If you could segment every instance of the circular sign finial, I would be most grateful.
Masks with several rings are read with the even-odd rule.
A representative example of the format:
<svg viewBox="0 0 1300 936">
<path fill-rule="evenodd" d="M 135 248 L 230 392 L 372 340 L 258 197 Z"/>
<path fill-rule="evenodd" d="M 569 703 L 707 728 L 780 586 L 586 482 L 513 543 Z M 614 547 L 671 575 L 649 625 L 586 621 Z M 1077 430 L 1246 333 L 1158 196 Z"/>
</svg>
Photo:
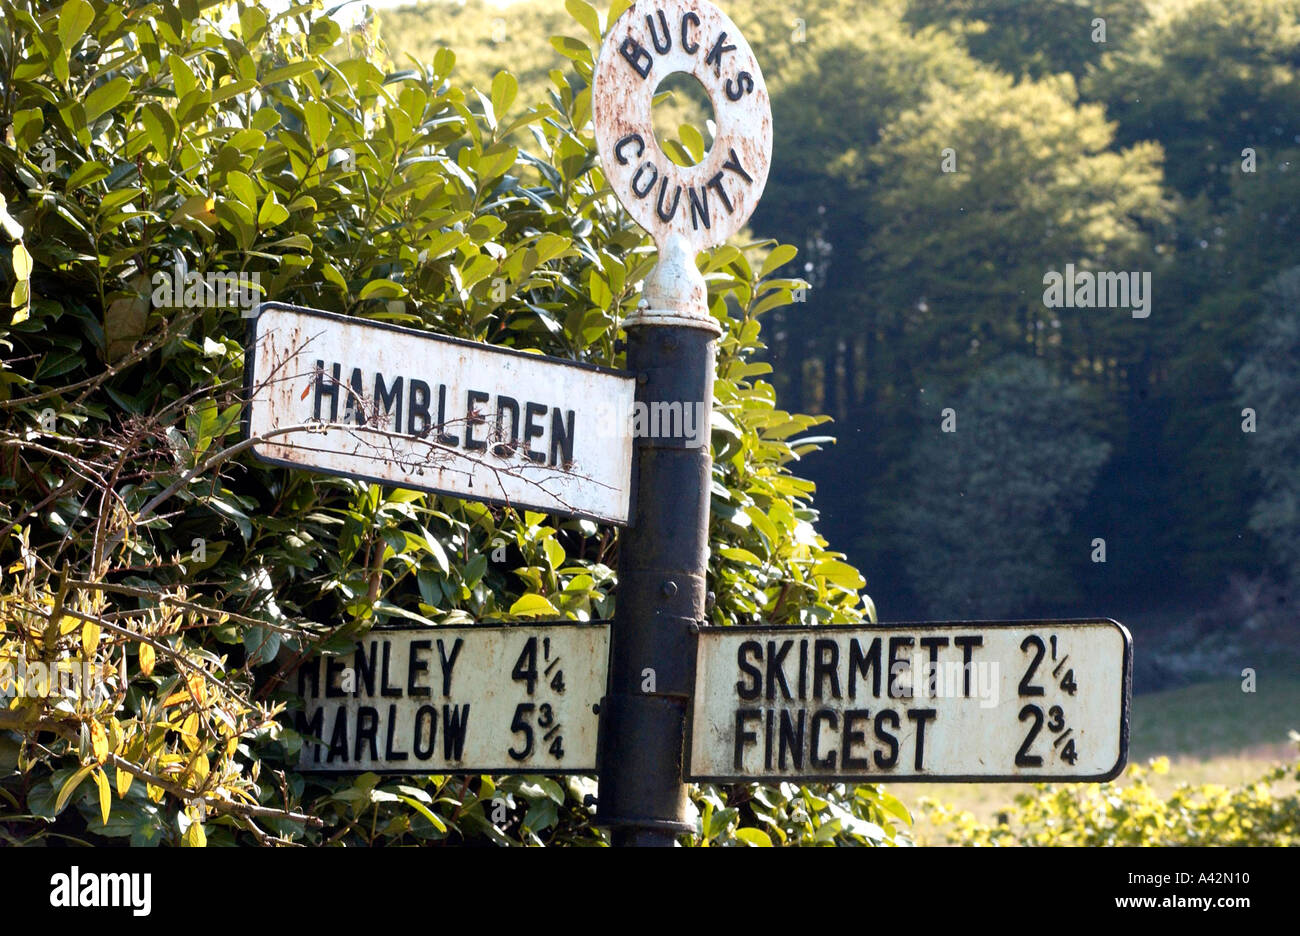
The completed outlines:
<svg viewBox="0 0 1300 936">
<path fill-rule="evenodd" d="M 621 203 L 641 226 L 651 233 L 662 255 L 672 242 L 676 252 L 687 252 L 691 261 L 699 251 L 719 245 L 741 228 L 756 206 L 767 179 L 772 147 L 771 107 L 765 83 L 753 52 L 735 24 L 708 0 L 637 0 L 610 28 L 602 45 L 593 78 L 593 104 L 596 142 L 605 175 Z M 693 76 L 705 87 L 714 108 L 716 128 L 713 144 L 701 162 L 688 168 L 672 163 L 656 142 L 651 114 L 653 94 L 665 77 L 682 71 Z"/>
</svg>

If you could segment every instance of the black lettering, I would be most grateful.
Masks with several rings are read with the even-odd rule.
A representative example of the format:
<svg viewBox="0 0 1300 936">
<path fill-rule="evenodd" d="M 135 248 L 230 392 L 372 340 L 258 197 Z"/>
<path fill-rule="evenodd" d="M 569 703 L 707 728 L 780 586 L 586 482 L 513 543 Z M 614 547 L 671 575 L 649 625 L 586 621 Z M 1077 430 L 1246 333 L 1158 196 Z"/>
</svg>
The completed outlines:
<svg viewBox="0 0 1300 936">
<path fill-rule="evenodd" d="M 519 440 L 519 419 L 520 413 L 518 401 L 508 396 L 498 396 L 497 401 L 496 430 L 496 443 L 493 447 L 493 453 L 499 457 L 509 456 L 517 447 Z M 504 427 L 504 417 L 507 411 L 510 413 L 510 428 L 509 441 L 507 442 Z"/>
<path fill-rule="evenodd" d="M 961 647 L 963 654 L 963 669 L 964 673 L 963 688 L 963 696 L 969 699 L 971 687 L 971 676 L 973 649 L 982 646 L 982 636 L 972 635 L 963 635 L 952 638 L 955 646 Z"/>
<path fill-rule="evenodd" d="M 708 192 L 707 187 L 702 187 L 698 196 L 693 186 L 687 189 L 689 200 L 692 228 L 698 230 L 700 220 L 706 229 L 710 229 L 710 217 L 708 205 Z"/>
<path fill-rule="evenodd" d="M 722 186 L 723 177 L 723 172 L 719 171 L 706 183 L 706 188 L 713 188 L 718 194 L 729 214 L 734 213 L 734 207 L 731 202 Z"/>
<path fill-rule="evenodd" d="M 429 663 L 419 659 L 419 654 L 422 650 L 426 652 L 432 649 L 432 640 L 419 640 L 410 642 L 409 648 L 408 667 L 407 695 L 412 698 L 426 698 L 431 696 L 431 689 L 427 686 L 419 686 L 418 674 L 429 672 Z"/>
<path fill-rule="evenodd" d="M 928 652 L 928 673 L 924 674 L 925 692 L 930 696 L 936 695 L 938 691 L 938 655 L 939 649 L 948 645 L 949 641 L 948 637 L 923 637 L 918 640 L 919 646 Z"/>
<path fill-rule="evenodd" d="M 836 699 L 842 698 L 838 674 L 838 645 L 832 638 L 818 638 L 814 645 L 814 684 L 813 695 L 816 700 L 823 699 L 823 684 L 827 679 L 830 683 L 830 697 Z"/>
<path fill-rule="evenodd" d="M 350 393 L 345 411 L 345 419 L 349 413 L 357 425 L 364 425 L 366 421 L 363 403 L 364 396 L 362 372 L 360 368 L 354 368 L 351 374 L 349 383 Z"/>
<path fill-rule="evenodd" d="M 774 640 L 767 643 L 766 678 L 766 698 L 770 701 L 776 698 L 776 685 L 779 681 L 785 700 L 793 699 L 783 669 L 785 658 L 793 645 L 793 640 L 786 640 L 778 653 Z"/>
<path fill-rule="evenodd" d="M 799 641 L 799 666 L 798 689 L 798 697 L 801 701 L 805 700 L 807 696 L 806 692 L 807 686 L 808 642 L 805 638 Z"/>
<path fill-rule="evenodd" d="M 316 420 L 322 419 L 321 406 L 322 397 L 328 397 L 330 401 L 330 413 L 328 422 L 336 421 L 338 404 L 339 388 L 341 380 L 341 365 L 337 363 L 332 364 L 332 379 L 327 379 L 324 370 L 325 364 L 323 360 L 318 360 L 316 366 L 316 372 L 313 415 Z"/>
<path fill-rule="evenodd" d="M 705 64 L 714 66 L 715 77 L 720 74 L 720 68 L 723 54 L 735 50 L 737 46 L 725 44 L 727 33 L 722 31 L 706 57 Z"/>
<path fill-rule="evenodd" d="M 355 656 L 355 672 L 354 697 L 360 697 L 363 683 L 366 687 L 366 696 L 374 697 L 375 691 L 376 662 L 378 654 L 376 642 L 371 641 L 369 656 L 365 651 L 364 645 L 358 644 Z"/>
<path fill-rule="evenodd" d="M 324 708 L 317 708 L 309 721 L 304 712 L 295 712 L 295 730 L 305 739 L 313 739 L 314 763 L 320 763 L 323 732 Z"/>
<path fill-rule="evenodd" d="M 653 162 L 647 160 L 639 166 L 631 181 L 631 187 L 633 192 L 637 198 L 643 198 L 647 196 L 652 189 L 658 177 L 658 171 Z M 638 186 L 638 181 L 648 167 L 651 174 L 648 182 L 643 189 Z"/>
<path fill-rule="evenodd" d="M 444 755 L 446 759 L 459 761 L 462 757 L 470 708 L 469 704 L 454 706 L 443 704 L 444 746 Z"/>
<path fill-rule="evenodd" d="M 908 668 L 906 659 L 897 656 L 895 651 L 912 647 L 915 641 L 910 637 L 890 637 L 889 642 L 889 661 L 888 692 L 889 698 L 911 698 L 914 688 L 909 680 L 909 687 L 906 693 L 896 694 L 895 690 L 900 674 L 899 664 L 904 664 L 904 668 Z"/>
<path fill-rule="evenodd" d="M 883 723 L 887 721 L 891 723 L 890 727 L 897 731 L 900 725 L 897 712 L 890 709 L 885 709 L 877 713 L 874 724 L 876 738 L 889 746 L 890 753 L 885 757 L 880 750 L 874 751 L 874 759 L 877 767 L 883 769 L 893 768 L 897 765 L 899 750 L 899 744 L 897 738 L 892 734 L 883 730 Z"/>
<path fill-rule="evenodd" d="M 424 704 L 418 708 L 415 719 L 415 734 L 413 748 L 416 758 L 420 760 L 428 760 L 433 754 L 437 732 L 437 715 L 435 706 Z M 427 732 L 428 742 L 427 746 L 422 746 L 421 739 L 425 734 L 424 723 L 427 719 L 428 726 Z"/>
<path fill-rule="evenodd" d="M 655 51 L 662 55 L 670 52 L 672 47 L 672 39 L 663 10 L 656 10 L 663 32 L 663 38 L 659 36 L 652 16 L 648 13 L 645 17 Z"/>
<path fill-rule="evenodd" d="M 791 755 L 792 766 L 800 771 L 803 767 L 803 758 L 806 710 L 801 708 L 798 712 L 797 727 L 790 711 L 782 710 L 779 731 L 779 745 L 778 762 L 780 769 L 785 770 L 787 750 Z"/>
<path fill-rule="evenodd" d="M 737 80 L 733 85 L 733 80 L 729 78 L 725 84 L 725 92 L 728 99 L 734 102 L 754 90 L 755 85 L 751 74 L 743 70 L 739 75 Z"/>
<path fill-rule="evenodd" d="M 881 683 L 881 638 L 877 637 L 872 640 L 869 649 L 864 655 L 859 638 L 852 638 L 850 642 L 848 667 L 846 676 L 848 684 L 848 696 L 850 700 L 856 699 L 857 681 L 854 674 L 860 675 L 864 682 L 870 672 L 872 679 L 872 698 L 879 698 Z"/>
<path fill-rule="evenodd" d="M 332 731 L 329 749 L 326 759 L 327 764 L 339 759 L 344 763 L 348 763 L 348 712 L 346 708 L 340 707 L 337 711 Z"/>
<path fill-rule="evenodd" d="M 438 648 L 443 678 L 442 687 L 442 695 L 447 698 L 450 694 L 452 671 L 458 655 L 462 648 L 464 641 L 462 637 L 457 637 L 450 654 L 446 654 L 442 638 L 438 638 Z"/>
<path fill-rule="evenodd" d="M 753 653 L 760 662 L 762 658 L 762 647 L 758 641 L 749 640 L 741 643 L 737 652 L 737 664 L 740 671 L 751 678 L 748 687 L 744 681 L 737 681 L 736 686 L 737 695 L 740 699 L 746 701 L 751 701 L 759 698 L 762 690 L 762 674 L 758 667 L 748 661 L 748 656 Z"/>
<path fill-rule="evenodd" d="M 335 677 L 342 675 L 346 668 L 344 659 L 338 656 L 326 658 L 325 669 L 325 698 L 337 698 L 344 697 L 346 693 L 338 684 Z"/>
<path fill-rule="evenodd" d="M 635 157 L 639 158 L 644 152 L 645 148 L 645 143 L 643 137 L 639 134 L 634 132 L 620 139 L 616 145 L 614 150 L 617 161 L 621 165 L 627 165 L 630 161 L 623 155 L 622 150 L 625 145 L 633 142 L 639 147 Z"/>
<path fill-rule="evenodd" d="M 861 730 L 855 730 L 854 726 L 857 721 L 869 719 L 869 711 L 865 709 L 852 709 L 844 711 L 844 727 L 842 743 L 842 754 L 841 763 L 844 770 L 854 769 L 864 770 L 869 768 L 869 757 L 854 757 L 852 753 L 853 747 L 858 744 L 865 743 L 865 732 Z"/>
<path fill-rule="evenodd" d="M 827 754 L 824 760 L 819 758 L 820 742 L 820 726 L 823 721 L 828 722 L 832 731 L 838 730 L 838 717 L 834 711 L 829 709 L 820 709 L 812 715 L 810 730 L 811 734 L 809 756 L 812 767 L 820 769 L 835 769 L 837 752 L 833 749 Z"/>
<path fill-rule="evenodd" d="M 397 724 L 397 705 L 390 702 L 388 713 L 388 723 L 386 735 L 385 756 L 386 761 L 404 761 L 408 759 L 409 754 L 394 747 L 394 737 Z"/>
<path fill-rule="evenodd" d="M 917 723 L 914 765 L 915 769 L 919 771 L 923 769 L 925 726 L 926 721 L 933 721 L 937 716 L 937 709 L 909 709 L 907 713 L 908 719 Z"/>
<path fill-rule="evenodd" d="M 320 670 L 323 661 L 319 658 L 309 664 L 305 664 L 299 667 L 297 675 L 298 681 L 298 695 L 304 698 L 308 697 L 306 684 L 309 680 L 311 684 L 310 698 L 318 698 L 320 694 Z"/>
<path fill-rule="evenodd" d="M 486 403 L 491 395 L 483 391 L 469 390 L 467 394 L 465 437 L 464 448 L 468 451 L 477 451 L 486 450 L 487 446 L 486 441 L 473 439 L 473 427 L 484 423 L 485 419 L 477 408 L 479 403 Z"/>
<path fill-rule="evenodd" d="M 400 686 L 391 685 L 389 680 L 391 659 L 391 642 L 385 641 L 383 645 L 381 676 L 381 696 L 391 698 L 399 698 L 403 695 Z"/>
<path fill-rule="evenodd" d="M 682 190 L 681 186 L 677 185 L 674 192 L 672 203 L 669 209 L 665 212 L 664 203 L 668 183 L 668 179 L 666 176 L 660 180 L 659 191 L 656 203 L 656 211 L 659 218 L 666 223 L 672 220 L 679 203 Z"/>
<path fill-rule="evenodd" d="M 545 426 L 534 423 L 534 417 L 544 417 L 549 409 L 545 405 L 531 402 L 525 404 L 525 419 L 523 441 L 525 455 L 535 463 L 544 464 L 546 460 L 546 452 L 539 452 L 532 449 L 530 440 L 543 436 Z"/>
<path fill-rule="evenodd" d="M 425 381 L 412 378 L 409 382 L 409 400 L 407 420 L 407 434 L 415 436 L 424 436 L 432 426 L 429 409 L 431 397 L 431 388 Z M 417 416 L 419 425 L 417 429 Z"/>
<path fill-rule="evenodd" d="M 446 421 L 446 404 L 447 388 L 445 384 L 440 384 L 438 394 L 437 433 L 436 437 L 439 444 L 451 446 L 459 445 L 459 437 L 445 431 Z"/>
<path fill-rule="evenodd" d="M 758 709 L 737 709 L 735 719 L 735 733 L 733 767 L 738 771 L 743 770 L 743 757 L 744 749 L 747 744 L 756 742 L 757 736 L 755 732 L 747 730 L 746 724 L 750 720 L 757 719 L 761 716 Z"/>
<path fill-rule="evenodd" d="M 567 468 L 573 461 L 574 455 L 574 432 L 575 410 L 568 410 L 562 418 L 562 411 L 557 407 L 552 410 L 552 419 L 550 449 L 550 463 L 552 467 L 559 465 Z"/>
<path fill-rule="evenodd" d="M 377 710 L 371 706 L 360 706 L 357 710 L 357 728 L 353 760 L 359 762 L 363 756 L 363 745 L 368 741 L 371 760 L 378 760 L 378 752 L 377 735 L 379 719 Z"/>
<path fill-rule="evenodd" d="M 377 418 L 393 417 L 388 424 L 395 427 L 400 433 L 402 424 L 401 410 L 403 389 L 403 377 L 399 376 L 394 380 L 391 388 L 386 386 L 382 373 L 375 373 L 374 394 Z"/>
<path fill-rule="evenodd" d="M 632 37 L 628 36 L 623 41 L 619 49 L 620 54 L 643 79 L 647 79 L 653 64 L 653 57 Z"/>
<path fill-rule="evenodd" d="M 689 54 L 693 55 L 698 51 L 699 47 L 698 43 L 691 40 L 688 36 L 688 25 L 695 27 L 700 26 L 700 20 L 697 14 L 692 11 L 688 11 L 683 16 L 681 20 L 680 35 L 682 49 Z"/>
<path fill-rule="evenodd" d="M 740 163 L 734 148 L 729 148 L 729 159 L 723 165 L 723 169 L 728 169 L 739 175 L 748 183 L 752 183 L 752 178 L 743 167 Z"/>
<path fill-rule="evenodd" d="M 765 724 L 764 747 L 764 763 L 765 769 L 770 771 L 772 767 L 772 755 L 774 724 L 774 710 L 769 708 L 766 712 Z"/>
</svg>

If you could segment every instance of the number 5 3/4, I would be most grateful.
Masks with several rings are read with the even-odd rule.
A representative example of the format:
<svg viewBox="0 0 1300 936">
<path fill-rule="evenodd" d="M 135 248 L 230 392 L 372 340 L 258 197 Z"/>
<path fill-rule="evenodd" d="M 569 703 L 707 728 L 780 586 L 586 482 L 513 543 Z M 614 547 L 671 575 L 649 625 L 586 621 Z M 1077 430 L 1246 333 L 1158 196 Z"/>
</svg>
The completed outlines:
<svg viewBox="0 0 1300 936">
<path fill-rule="evenodd" d="M 557 760 L 562 760 L 564 756 L 561 726 L 556 720 L 552 706 L 548 703 L 518 703 L 511 725 L 512 733 L 523 736 L 518 750 L 512 746 L 508 751 L 509 756 L 517 762 L 523 762 L 532 756 L 537 741 L 533 720 L 542 733 L 541 740 L 544 744 L 549 742 L 548 753 Z"/>
</svg>

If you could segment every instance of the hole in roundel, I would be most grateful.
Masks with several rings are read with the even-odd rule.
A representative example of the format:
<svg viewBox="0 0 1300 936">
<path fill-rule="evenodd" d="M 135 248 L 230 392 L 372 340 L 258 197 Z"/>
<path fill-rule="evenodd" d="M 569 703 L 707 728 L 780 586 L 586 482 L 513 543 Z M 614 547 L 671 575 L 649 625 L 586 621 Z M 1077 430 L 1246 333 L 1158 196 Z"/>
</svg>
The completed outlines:
<svg viewBox="0 0 1300 936">
<path fill-rule="evenodd" d="M 676 165 L 693 167 L 704 159 L 713 143 L 715 128 L 715 115 L 712 102 L 704 86 L 692 75 L 686 72 L 675 72 L 665 77 L 656 88 L 652 105 L 652 118 L 655 137 L 659 147 Z"/>
</svg>

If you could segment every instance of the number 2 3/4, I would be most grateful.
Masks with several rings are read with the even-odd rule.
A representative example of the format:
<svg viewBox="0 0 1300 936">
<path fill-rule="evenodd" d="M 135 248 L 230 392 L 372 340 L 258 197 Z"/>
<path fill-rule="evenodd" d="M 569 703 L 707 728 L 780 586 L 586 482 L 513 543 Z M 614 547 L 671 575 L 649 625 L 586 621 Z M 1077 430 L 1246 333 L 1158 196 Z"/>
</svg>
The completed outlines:
<svg viewBox="0 0 1300 936">
<path fill-rule="evenodd" d="M 1020 767 L 1040 767 L 1044 764 L 1042 756 L 1028 753 L 1044 725 L 1044 714 L 1042 708 L 1035 704 L 1026 704 L 1019 712 L 1019 721 L 1032 723 L 1015 757 L 1015 766 Z M 1039 666 L 1047 654 L 1047 647 L 1040 636 L 1031 634 L 1022 641 L 1019 649 L 1033 655 L 1019 684 L 1018 691 L 1022 697 L 1044 696 L 1045 692 L 1042 686 L 1036 685 L 1033 680 Z M 1059 735 L 1065 728 L 1064 711 L 1060 705 L 1052 705 L 1048 711 L 1047 728 L 1053 734 Z M 1072 766 L 1077 760 L 1074 740 L 1066 737 L 1066 743 L 1060 754 L 1061 759 Z M 1077 691 L 1072 668 L 1062 677 L 1060 685 L 1062 690 L 1073 696 Z M 1057 660 L 1058 649 L 1056 636 L 1052 634 L 1050 638 L 1052 660 Z M 1052 675 L 1056 676 L 1066 661 L 1062 660 Z"/>
</svg>

